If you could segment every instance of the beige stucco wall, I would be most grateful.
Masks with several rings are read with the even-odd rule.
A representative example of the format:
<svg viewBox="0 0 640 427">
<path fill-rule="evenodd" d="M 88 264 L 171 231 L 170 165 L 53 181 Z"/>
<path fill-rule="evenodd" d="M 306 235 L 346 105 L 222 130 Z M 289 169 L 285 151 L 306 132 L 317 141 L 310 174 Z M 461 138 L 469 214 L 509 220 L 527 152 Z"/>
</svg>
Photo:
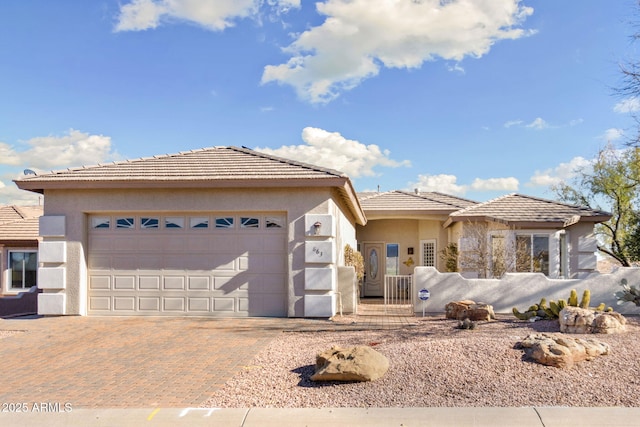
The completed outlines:
<svg viewBox="0 0 640 427">
<path fill-rule="evenodd" d="M 420 264 L 420 241 L 434 239 L 436 240 L 436 251 L 438 252 L 448 244 L 448 231 L 441 226 L 446 218 L 441 221 L 434 220 L 400 219 L 388 219 L 370 220 L 365 227 L 359 226 L 355 229 L 359 245 L 365 242 L 399 243 L 400 274 L 412 274 L 415 267 Z M 445 267 L 439 256 L 436 257 L 437 269 L 441 270 Z M 411 257 L 415 265 L 409 266 L 404 264 Z M 408 248 L 413 248 L 413 255 L 408 255 Z"/>
<path fill-rule="evenodd" d="M 242 189 L 157 189 L 132 190 L 49 190 L 45 192 L 44 215 L 62 215 L 66 217 L 67 260 L 66 265 L 66 314 L 86 314 L 87 248 L 87 214 L 118 212 L 163 212 L 260 211 L 285 212 L 288 220 L 288 264 L 289 276 L 287 280 L 288 294 L 288 314 L 291 318 L 304 316 L 303 298 L 305 294 L 304 285 L 305 256 L 304 252 L 305 232 L 304 215 L 308 213 L 333 214 L 337 216 L 340 230 L 346 237 L 340 239 L 340 245 L 345 240 L 354 241 L 354 223 L 352 219 L 339 213 L 342 203 L 330 188 L 271 188 Z"/>
<path fill-rule="evenodd" d="M 581 278 L 585 277 L 597 269 L 597 258 L 595 254 L 597 250 L 597 241 L 594 232 L 594 227 L 593 223 L 578 223 L 566 229 L 569 248 L 569 278 Z"/>
</svg>

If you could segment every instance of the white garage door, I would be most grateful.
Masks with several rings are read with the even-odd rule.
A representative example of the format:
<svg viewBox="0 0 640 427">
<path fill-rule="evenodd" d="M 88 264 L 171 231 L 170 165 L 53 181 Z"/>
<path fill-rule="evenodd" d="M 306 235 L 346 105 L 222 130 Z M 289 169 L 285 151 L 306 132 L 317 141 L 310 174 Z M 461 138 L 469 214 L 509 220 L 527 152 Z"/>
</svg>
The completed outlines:
<svg viewBox="0 0 640 427">
<path fill-rule="evenodd" d="M 89 217 L 88 286 L 88 313 L 96 315 L 244 316 L 287 316 L 286 264 L 287 236 L 285 214 L 251 213 L 215 214 L 144 214 L 123 214 L 93 215 Z"/>
</svg>

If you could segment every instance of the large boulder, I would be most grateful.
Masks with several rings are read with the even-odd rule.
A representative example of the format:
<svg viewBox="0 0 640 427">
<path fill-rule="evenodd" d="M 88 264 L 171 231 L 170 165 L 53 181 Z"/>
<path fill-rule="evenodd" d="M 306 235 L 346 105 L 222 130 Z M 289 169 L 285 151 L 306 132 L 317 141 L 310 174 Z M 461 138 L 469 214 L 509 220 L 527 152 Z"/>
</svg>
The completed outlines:
<svg viewBox="0 0 640 427">
<path fill-rule="evenodd" d="M 592 332 L 597 333 L 610 334 L 624 332 L 626 328 L 627 319 L 621 314 L 616 312 L 606 312 L 604 313 L 599 313 L 594 319 Z"/>
<path fill-rule="evenodd" d="M 383 376 L 387 371 L 389 367 L 389 361 L 384 355 L 367 346 L 358 346 L 350 348 L 342 348 L 334 346 L 330 349 L 318 354 L 316 358 L 316 369 L 315 373 L 311 378 L 312 381 L 373 381 Z"/>
<path fill-rule="evenodd" d="M 567 306 L 560 311 L 559 316 L 560 331 L 567 333 L 585 334 L 596 333 L 602 333 L 606 334 L 619 333 L 625 331 L 626 318 L 620 314 L 615 312 L 601 312 L 585 309 L 579 307 Z"/>
<path fill-rule="evenodd" d="M 541 333 L 527 336 L 524 340 L 519 343 L 516 347 L 523 348 L 527 357 L 541 364 L 561 368 L 571 368 L 575 363 L 586 360 L 589 361 L 600 355 L 604 355 L 609 354 L 610 350 L 608 344 L 592 339 L 581 339 L 559 334 L 553 334 Z"/>
<path fill-rule="evenodd" d="M 445 314 L 446 318 L 460 320 L 468 319 L 472 321 L 487 321 L 495 319 L 495 314 L 492 306 L 484 303 L 477 303 L 471 300 L 464 300 L 451 302 L 445 305 Z"/>
</svg>

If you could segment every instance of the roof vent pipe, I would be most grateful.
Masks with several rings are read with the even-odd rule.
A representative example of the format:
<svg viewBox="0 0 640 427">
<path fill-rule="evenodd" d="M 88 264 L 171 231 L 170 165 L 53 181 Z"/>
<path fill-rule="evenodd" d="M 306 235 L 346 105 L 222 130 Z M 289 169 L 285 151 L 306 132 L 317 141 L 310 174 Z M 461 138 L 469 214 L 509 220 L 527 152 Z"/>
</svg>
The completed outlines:
<svg viewBox="0 0 640 427">
<path fill-rule="evenodd" d="M 419 189 L 418 188 L 414 188 L 414 190 L 415 194 L 419 194 Z"/>
</svg>

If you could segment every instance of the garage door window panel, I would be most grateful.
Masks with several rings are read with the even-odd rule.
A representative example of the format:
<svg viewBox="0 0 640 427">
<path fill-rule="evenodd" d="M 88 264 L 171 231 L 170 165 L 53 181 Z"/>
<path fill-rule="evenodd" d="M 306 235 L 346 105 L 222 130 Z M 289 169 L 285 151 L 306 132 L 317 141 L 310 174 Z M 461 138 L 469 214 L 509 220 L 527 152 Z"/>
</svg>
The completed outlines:
<svg viewBox="0 0 640 427">
<path fill-rule="evenodd" d="M 116 219 L 116 228 L 119 229 L 135 229 L 135 218 L 133 217 L 119 217 L 117 218 Z"/>
<path fill-rule="evenodd" d="M 141 224 L 141 229 L 158 229 L 160 223 L 159 218 L 155 217 L 142 217 L 140 222 Z"/>
<path fill-rule="evenodd" d="M 165 217 L 164 221 L 164 225 L 165 229 L 183 229 L 184 227 L 185 221 L 184 217 Z"/>
<path fill-rule="evenodd" d="M 285 223 L 284 218 L 283 216 L 267 216 L 265 219 L 265 225 L 267 229 L 278 229 L 283 228 Z"/>
<path fill-rule="evenodd" d="M 216 217 L 215 222 L 215 227 L 218 229 L 232 229 L 234 228 L 235 218 L 233 217 Z"/>
<path fill-rule="evenodd" d="M 207 217 L 191 217 L 189 223 L 190 221 L 190 228 L 193 229 L 205 229 L 209 228 L 209 218 Z"/>
<path fill-rule="evenodd" d="M 91 227 L 94 229 L 110 229 L 111 219 L 110 217 L 100 216 L 95 216 L 91 217 Z"/>
<path fill-rule="evenodd" d="M 240 221 L 241 228 L 259 228 L 260 226 L 260 219 L 256 217 L 242 217 L 241 216 Z"/>
</svg>

